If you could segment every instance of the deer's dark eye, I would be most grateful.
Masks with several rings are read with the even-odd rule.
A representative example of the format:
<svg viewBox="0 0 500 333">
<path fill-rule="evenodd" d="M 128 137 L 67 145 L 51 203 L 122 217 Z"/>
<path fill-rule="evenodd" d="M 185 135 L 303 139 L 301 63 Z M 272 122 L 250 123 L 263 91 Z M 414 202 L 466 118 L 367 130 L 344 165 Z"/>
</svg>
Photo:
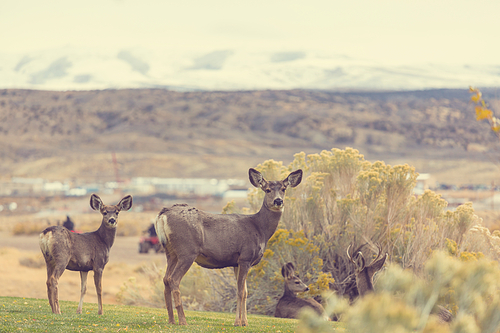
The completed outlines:
<svg viewBox="0 0 500 333">
<path fill-rule="evenodd" d="M 107 212 L 105 211 L 101 213 L 104 215 L 107 215 Z"/>
<path fill-rule="evenodd" d="M 272 191 L 270 189 L 266 189 L 265 191 L 266 193 L 270 193 Z"/>
</svg>

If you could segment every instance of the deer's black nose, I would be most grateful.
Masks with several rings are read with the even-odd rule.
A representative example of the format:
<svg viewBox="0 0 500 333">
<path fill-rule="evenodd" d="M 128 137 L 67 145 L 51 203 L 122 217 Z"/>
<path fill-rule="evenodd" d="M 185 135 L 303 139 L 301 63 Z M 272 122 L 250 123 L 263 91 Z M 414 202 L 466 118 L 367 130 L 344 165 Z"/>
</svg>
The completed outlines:
<svg viewBox="0 0 500 333">
<path fill-rule="evenodd" d="M 113 218 L 111 218 L 107 221 L 111 224 L 115 224 L 116 220 Z"/>
<path fill-rule="evenodd" d="M 277 206 L 279 206 L 283 205 L 283 200 L 280 198 L 278 198 L 274 200 L 274 204 Z"/>
</svg>

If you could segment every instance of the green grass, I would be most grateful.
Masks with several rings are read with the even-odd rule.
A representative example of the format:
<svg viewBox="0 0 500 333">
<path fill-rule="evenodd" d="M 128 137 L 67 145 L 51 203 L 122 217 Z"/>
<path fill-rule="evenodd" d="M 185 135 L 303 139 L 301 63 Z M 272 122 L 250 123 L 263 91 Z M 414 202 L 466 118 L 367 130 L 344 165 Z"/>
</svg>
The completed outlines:
<svg viewBox="0 0 500 333">
<path fill-rule="evenodd" d="M 76 314 L 77 302 L 60 301 L 62 315 L 53 314 L 46 299 L 34 299 L 14 297 L 0 297 L 0 332 L 134 332 L 279 332 L 283 333 L 294 332 L 298 324 L 298 320 L 286 319 L 255 315 L 248 315 L 249 327 L 233 327 L 235 314 L 229 313 L 186 311 L 188 326 L 183 326 L 167 324 L 167 314 L 165 309 L 117 305 L 104 305 L 104 312 L 102 316 L 97 315 L 97 304 L 85 303 L 83 309 L 83 314 Z M 337 323 L 331 322 L 332 329 L 341 326 Z"/>
</svg>

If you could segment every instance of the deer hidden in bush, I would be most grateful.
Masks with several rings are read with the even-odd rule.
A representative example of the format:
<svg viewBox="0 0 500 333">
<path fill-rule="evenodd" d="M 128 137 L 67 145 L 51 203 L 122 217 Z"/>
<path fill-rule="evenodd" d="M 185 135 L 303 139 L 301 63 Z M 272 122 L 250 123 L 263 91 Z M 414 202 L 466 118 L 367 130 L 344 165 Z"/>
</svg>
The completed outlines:
<svg viewBox="0 0 500 333">
<path fill-rule="evenodd" d="M 358 292 L 361 297 L 366 294 L 374 290 L 373 283 L 373 277 L 383 266 L 385 262 L 388 255 L 387 253 L 381 258 L 380 258 L 382 251 L 380 244 L 376 244 L 378 251 L 376 258 L 368 265 L 367 265 L 364 257 L 361 251 L 362 247 L 367 244 L 360 245 L 354 252 L 352 256 L 349 252 L 352 244 L 347 248 L 347 254 L 349 261 L 353 263 L 355 267 L 355 271 L 354 273 Z"/>
<path fill-rule="evenodd" d="M 295 266 L 290 262 L 282 266 L 281 272 L 285 280 L 284 287 L 284 292 L 277 304 L 274 316 L 282 318 L 298 318 L 301 310 L 307 307 L 311 308 L 319 314 L 324 315 L 324 308 L 320 303 L 313 299 L 305 299 L 297 297 L 297 292 L 304 292 L 309 290 L 308 286 L 301 281 L 300 278 L 295 275 Z"/>
<path fill-rule="evenodd" d="M 180 281 L 194 262 L 205 268 L 212 269 L 218 269 L 228 267 L 234 267 L 234 273 L 237 280 L 237 304 L 235 326 L 244 326 L 248 324 L 246 312 L 246 302 L 247 294 L 246 279 L 249 269 L 260 262 L 268 241 L 276 230 L 284 207 L 285 190 L 289 187 L 298 186 L 302 179 L 302 170 L 297 170 L 291 173 L 282 181 L 268 181 L 256 170 L 252 168 L 249 171 L 249 178 L 252 185 L 263 190 L 265 194 L 262 206 L 259 212 L 253 215 L 233 214 L 213 214 L 201 211 L 185 204 L 178 204 L 162 210 L 154 222 L 160 242 L 166 251 L 167 263 L 167 268 L 164 280 L 165 289 L 164 294 L 169 319 L 169 323 L 175 324 L 172 301 L 172 295 L 178 315 L 179 324 L 186 325 L 186 321 L 179 290 Z"/>
<path fill-rule="evenodd" d="M 373 277 L 383 266 L 388 256 L 387 252 L 381 259 L 380 257 L 382 250 L 380 245 L 376 244 L 378 252 L 376 257 L 367 267 L 365 264 L 365 260 L 360 248 L 367 244 L 363 244 L 355 250 L 352 256 L 349 254 L 351 245 L 350 244 L 347 250 L 347 255 L 349 259 L 355 266 L 355 276 L 356 284 L 360 297 L 361 297 L 374 290 L 373 283 Z M 450 322 L 452 319 L 452 313 L 443 306 L 437 305 L 434 314 L 436 312 L 441 322 Z"/>
<path fill-rule="evenodd" d="M 65 270 L 80 271 L 81 283 L 81 295 L 77 313 L 82 313 L 83 300 L 86 292 L 87 276 L 90 270 L 94 270 L 94 279 L 98 302 L 98 314 L 102 315 L 102 290 L 101 281 L 104 268 L 109 259 L 109 252 L 115 238 L 119 211 L 128 210 L 132 207 L 132 197 L 128 194 L 116 205 L 104 205 L 97 194 L 92 194 L 90 198 L 90 205 L 92 209 L 99 211 L 102 215 L 102 221 L 99 229 L 93 232 L 80 234 L 71 232 L 63 226 L 52 226 L 45 229 L 40 235 L 39 244 L 45 260 L 47 269 L 47 290 L 49 303 L 54 314 L 61 314 L 58 298 L 58 280 Z"/>
</svg>

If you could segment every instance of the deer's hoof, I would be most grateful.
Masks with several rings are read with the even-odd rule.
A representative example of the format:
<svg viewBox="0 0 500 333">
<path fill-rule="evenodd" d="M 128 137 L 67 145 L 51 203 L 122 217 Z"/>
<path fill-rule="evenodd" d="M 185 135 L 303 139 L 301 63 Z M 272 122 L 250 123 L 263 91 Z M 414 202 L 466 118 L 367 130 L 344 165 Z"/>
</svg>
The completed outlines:
<svg viewBox="0 0 500 333">
<path fill-rule="evenodd" d="M 237 319 L 234 324 L 234 326 L 247 326 L 248 324 L 248 322 L 246 321 L 242 321 L 239 319 Z"/>
</svg>

